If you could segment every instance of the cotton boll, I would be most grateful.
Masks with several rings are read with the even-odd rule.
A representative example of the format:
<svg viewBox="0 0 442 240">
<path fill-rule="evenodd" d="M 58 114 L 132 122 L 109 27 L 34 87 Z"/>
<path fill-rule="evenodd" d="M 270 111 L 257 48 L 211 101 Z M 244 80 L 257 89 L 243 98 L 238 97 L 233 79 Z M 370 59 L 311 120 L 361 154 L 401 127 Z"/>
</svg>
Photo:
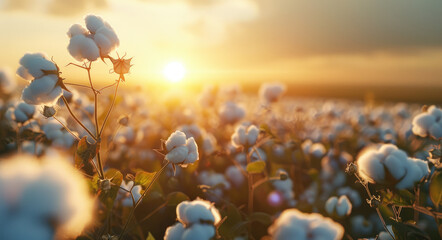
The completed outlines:
<svg viewBox="0 0 442 240">
<path fill-rule="evenodd" d="M 240 172 L 242 171 L 237 168 L 239 167 L 233 166 L 229 166 L 226 170 L 225 175 L 228 180 L 236 187 L 239 187 L 244 183 L 245 179 L 244 175 Z"/>
<path fill-rule="evenodd" d="M 288 209 L 283 212 L 269 228 L 268 231 L 274 240 L 305 239 L 330 239 L 337 240 L 342 238 L 344 234 L 344 228 L 339 224 L 318 214 L 309 214 L 303 213 L 296 209 Z"/>
<path fill-rule="evenodd" d="M 338 198 L 336 196 L 332 196 L 334 197 L 331 197 L 326 201 L 325 206 L 325 211 L 328 213 L 326 214 L 332 215 L 334 214 L 336 206 L 338 202 Z"/>
<path fill-rule="evenodd" d="M 86 59 L 89 61 L 94 61 L 100 57 L 99 50 L 99 49 L 94 40 L 83 35 L 74 35 L 70 40 L 68 47 L 68 50 L 71 55 L 72 56 L 78 61 L 82 61 Z"/>
<path fill-rule="evenodd" d="M 321 143 L 315 143 L 311 145 L 310 150 L 310 154 L 315 157 L 318 158 L 320 158 L 325 155 L 326 151 L 326 150 L 323 144 Z"/>
<path fill-rule="evenodd" d="M 186 159 L 189 151 L 187 147 L 185 146 L 180 146 L 173 149 L 173 150 L 166 154 L 165 159 L 171 162 L 176 164 L 180 164 L 183 163 Z"/>
<path fill-rule="evenodd" d="M 96 32 L 94 36 L 94 40 L 100 50 L 100 56 L 104 56 L 108 55 L 111 51 L 119 45 L 119 40 L 116 34 L 112 28 L 108 25 L 105 26 L 100 28 L 96 31 Z"/>
<path fill-rule="evenodd" d="M 429 174 L 428 163 L 421 160 L 409 158 L 404 151 L 400 150 L 395 145 L 389 144 L 384 144 L 377 150 L 370 149 L 363 152 L 358 159 L 357 163 L 358 165 L 358 174 L 364 179 L 372 183 L 376 183 L 384 185 L 391 185 L 399 189 L 411 188 L 416 183 Z M 391 176 L 398 181 L 392 182 L 386 177 Z"/>
<path fill-rule="evenodd" d="M 16 82 L 9 70 L 9 69 L 2 68 L 1 70 L 0 68 L 0 94 L 10 94 L 15 90 L 16 86 Z"/>
<path fill-rule="evenodd" d="M 207 155 L 209 155 L 213 153 L 216 149 L 217 141 L 215 137 L 212 134 L 208 133 L 204 135 L 203 144 L 204 153 Z"/>
<path fill-rule="evenodd" d="M 235 133 L 232 135 L 231 140 L 233 145 L 237 147 L 244 146 L 244 145 L 253 146 L 256 142 L 258 138 L 260 132 L 258 128 L 254 125 L 250 125 L 247 129 L 245 125 L 241 125 L 236 128 Z"/>
<path fill-rule="evenodd" d="M 262 84 L 259 91 L 259 95 L 262 100 L 267 103 L 270 103 L 278 101 L 286 89 L 285 85 L 279 83 L 275 83 L 271 84 L 267 83 L 266 84 Z"/>
<path fill-rule="evenodd" d="M 350 187 L 342 187 L 337 190 L 337 194 L 340 195 L 346 195 L 350 200 L 353 206 L 358 207 L 362 204 L 362 201 L 360 196 L 358 192 L 354 190 Z"/>
<path fill-rule="evenodd" d="M 242 119 L 245 115 L 245 109 L 241 107 L 234 103 L 235 102 L 227 101 L 224 105 L 223 104 L 219 110 L 219 115 L 222 122 L 228 124 L 232 124 L 237 122 Z"/>
<path fill-rule="evenodd" d="M 93 34 L 95 34 L 97 30 L 105 26 L 104 20 L 101 17 L 93 15 L 88 15 L 85 17 L 85 21 L 87 29 Z"/>
<path fill-rule="evenodd" d="M 173 148 L 184 145 L 186 144 L 186 134 L 180 131 L 175 131 L 175 132 L 171 134 L 169 138 L 167 139 L 165 143 L 167 151 L 171 151 Z"/>
<path fill-rule="evenodd" d="M 350 219 L 352 232 L 356 235 L 359 236 L 367 236 L 372 233 L 374 225 L 373 227 L 373 225 L 370 221 L 364 218 L 364 216 L 360 215 L 356 215 L 358 216 L 355 216 Z"/>
<path fill-rule="evenodd" d="M 141 185 L 137 185 L 133 187 L 131 192 L 132 192 L 133 197 L 135 202 L 137 202 L 141 197 L 141 193 L 142 187 Z M 132 198 L 130 194 L 126 194 L 128 195 L 123 199 L 122 205 L 128 207 L 133 207 L 133 203 Z M 125 186 L 128 188 L 124 188 L 129 191 L 130 190 L 132 186 L 128 185 L 130 186 Z M 133 182 L 131 181 L 132 184 L 133 186 Z"/>
<path fill-rule="evenodd" d="M 89 189 L 83 177 L 61 156 L 56 155 L 37 160 L 36 158 L 25 155 L 17 155 L 0 163 L 0 186 L 14 186 L 12 187 L 0 187 L 0 196 L 7 196 L 6 201 L 10 203 L 10 208 L 14 210 L 9 217 L 10 220 L 17 218 L 25 218 L 31 226 L 26 228 L 28 232 L 39 224 L 43 224 L 54 232 L 59 232 L 68 237 L 74 237 L 78 235 L 91 218 L 92 206 L 92 201 L 89 196 Z M 4 229 L 9 227 L 2 224 L 0 227 L 0 233 L 5 233 Z M 32 239 L 36 239 L 33 235 Z"/>
<path fill-rule="evenodd" d="M 60 86 L 56 85 L 59 78 L 55 75 L 47 75 L 33 81 L 24 89 L 22 94 L 22 98 L 26 103 L 34 105 L 42 105 L 51 106 L 55 104 L 58 99 L 62 94 L 62 90 Z"/>
<path fill-rule="evenodd" d="M 177 215 L 178 220 L 187 226 L 193 224 L 197 223 L 210 222 L 216 224 L 222 219 L 217 209 L 208 201 L 198 199 L 193 201 L 184 201 L 179 204 L 176 209 Z"/>
<path fill-rule="evenodd" d="M 183 234 L 185 229 L 182 223 L 179 222 L 174 225 L 170 227 L 167 228 L 165 233 L 164 240 L 180 240 L 183 238 L 181 238 Z"/>
<path fill-rule="evenodd" d="M 267 156 L 265 152 L 260 148 L 249 148 L 249 155 L 251 151 L 252 153 L 250 157 L 250 158 L 252 162 L 262 160 L 262 161 L 266 161 L 267 160 Z"/>
<path fill-rule="evenodd" d="M 412 128 L 413 133 L 419 136 L 424 137 L 430 136 L 436 139 L 442 138 L 442 113 L 441 109 L 437 108 L 437 107 L 433 105 L 428 108 L 427 112 L 421 113 L 414 117 L 412 123 L 413 127 Z"/>
<path fill-rule="evenodd" d="M 88 30 L 84 28 L 84 27 L 79 24 L 73 24 L 68 31 L 67 34 L 69 37 L 70 38 L 77 35 L 82 35 L 84 36 L 88 34 Z"/>
<path fill-rule="evenodd" d="M 188 154 L 185 160 L 184 164 L 192 163 L 196 162 L 199 158 L 199 154 L 197 145 L 193 137 L 192 137 L 188 139 L 187 138 L 186 145 L 188 149 Z"/>
<path fill-rule="evenodd" d="M 0 226 L 0 239 L 9 240 L 27 240 L 31 239 L 36 240 L 45 240 L 54 239 L 54 231 L 51 227 L 46 224 L 42 222 L 36 222 L 35 219 L 30 218 L 24 215 L 20 215 L 12 218 L 5 222 L 1 228 Z"/>
<path fill-rule="evenodd" d="M 24 104 L 23 102 L 18 104 L 13 113 L 15 121 L 21 123 L 23 123 L 29 120 L 30 119 L 32 119 L 35 113 L 35 106 L 25 103 Z"/>
<path fill-rule="evenodd" d="M 56 71 L 57 69 L 56 65 L 53 62 L 49 61 L 46 55 L 42 53 L 27 53 L 21 58 L 19 62 L 21 66 L 17 72 L 21 77 L 27 80 L 31 80 L 29 76 L 32 76 L 34 78 L 40 78 L 45 75 L 44 74 L 43 70 L 50 71 Z"/>
<path fill-rule="evenodd" d="M 184 230 L 181 240 L 208 240 L 213 239 L 211 238 L 215 236 L 215 227 L 211 225 L 205 224 L 195 224 L 190 227 Z"/>
</svg>

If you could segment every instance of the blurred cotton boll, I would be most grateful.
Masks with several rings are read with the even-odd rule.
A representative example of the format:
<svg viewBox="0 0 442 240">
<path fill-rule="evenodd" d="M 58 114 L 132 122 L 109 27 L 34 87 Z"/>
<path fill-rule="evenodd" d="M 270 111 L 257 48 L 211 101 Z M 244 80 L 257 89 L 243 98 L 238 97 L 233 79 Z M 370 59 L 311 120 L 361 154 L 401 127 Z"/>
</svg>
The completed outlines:
<svg viewBox="0 0 442 240">
<path fill-rule="evenodd" d="M 165 143 L 167 152 L 165 159 L 175 164 L 179 164 L 184 167 L 188 164 L 196 162 L 199 158 L 198 147 L 193 137 L 186 139 L 186 134 L 180 131 L 176 131 L 172 133 Z"/>
<path fill-rule="evenodd" d="M 221 219 L 221 215 L 211 202 L 199 199 L 192 201 L 185 201 L 180 203 L 176 208 L 177 216 L 179 223 L 167 228 L 164 239 L 167 240 L 207 240 L 212 239 L 215 235 L 215 225 L 218 224 Z"/>
<path fill-rule="evenodd" d="M 72 25 L 67 33 L 70 40 L 68 47 L 69 52 L 76 60 L 81 61 L 85 60 L 94 61 L 100 57 L 107 57 L 109 53 L 119 45 L 119 40 L 113 28 L 99 16 L 91 15 L 87 15 L 85 18 L 86 28 L 78 24 Z"/>
<path fill-rule="evenodd" d="M 428 162 L 419 159 L 409 158 L 405 152 L 399 149 L 395 145 L 389 144 L 384 144 L 378 149 L 369 149 L 364 151 L 359 157 L 357 161 L 358 169 L 358 174 L 365 180 L 374 184 L 389 185 L 399 189 L 411 188 L 424 177 L 429 174 Z M 387 178 L 388 176 L 392 176 L 393 180 Z"/>
<path fill-rule="evenodd" d="M 244 118 L 245 114 L 245 109 L 239 106 L 235 103 L 230 101 L 228 101 L 223 105 L 221 106 L 219 110 L 220 121 L 226 124 L 233 124 L 239 121 Z"/>
<path fill-rule="evenodd" d="M 264 83 L 266 84 L 262 84 L 259 90 L 259 95 L 262 100 L 266 103 L 270 103 L 277 102 L 281 97 L 286 90 L 286 89 L 285 85 L 278 83 Z"/>
<path fill-rule="evenodd" d="M 244 146 L 253 146 L 256 142 L 258 138 L 260 131 L 255 125 L 250 125 L 249 127 L 243 126 L 245 125 L 241 125 L 236 128 L 234 133 L 231 137 L 232 144 L 237 147 Z"/>
<path fill-rule="evenodd" d="M 11 108 L 11 120 L 17 121 L 15 122 L 20 123 L 24 123 L 29 120 L 32 119 L 35 113 L 35 106 L 27 104 L 28 103 L 20 102 L 15 108 Z"/>
<path fill-rule="evenodd" d="M 70 238 L 77 236 L 91 219 L 93 203 L 89 195 L 89 191 L 86 183 L 82 176 L 60 155 L 54 155 L 38 160 L 34 157 L 26 155 L 16 155 L 0 162 L 0 239 L 13 239 L 17 240 L 26 239 L 53 239 L 55 235 Z"/>
<path fill-rule="evenodd" d="M 350 201 L 346 195 L 344 195 L 339 197 L 339 198 L 335 196 L 331 197 L 326 201 L 325 205 L 325 209 L 327 213 L 331 216 L 343 217 L 346 216 L 350 215 L 352 209 L 352 205 Z"/>
<path fill-rule="evenodd" d="M 4 95 L 10 94 L 15 90 L 16 86 L 16 82 L 11 73 L 9 69 L 3 68 L 1 68 L 0 71 L 0 93 L 1 95 L 6 94 Z"/>
<path fill-rule="evenodd" d="M 26 80 L 30 81 L 29 85 L 25 87 L 22 93 L 22 98 L 26 103 L 34 105 L 42 105 L 53 106 L 62 95 L 62 89 L 59 83 L 60 79 L 59 75 L 58 68 L 55 64 L 47 59 L 47 56 L 41 53 L 35 53 L 33 54 L 25 54 L 20 60 L 21 66 L 17 69 L 17 74 Z"/>
<path fill-rule="evenodd" d="M 342 239 L 344 232 L 344 228 L 339 224 L 333 221 L 329 218 L 323 217 L 322 215 L 315 213 L 309 214 L 303 213 L 296 209 L 289 209 L 282 212 L 280 216 L 275 221 L 268 229 L 268 231 L 272 238 L 276 240 L 286 240 L 291 239 L 308 240 L 306 239 L 314 240 L 318 239 L 325 240 L 335 240 Z"/>
<path fill-rule="evenodd" d="M 419 114 L 413 118 L 412 125 L 413 125 L 412 130 L 414 134 L 419 136 L 424 137 L 430 136 L 436 139 L 442 139 L 442 110 L 433 105 L 429 107 L 427 111 Z"/>
</svg>

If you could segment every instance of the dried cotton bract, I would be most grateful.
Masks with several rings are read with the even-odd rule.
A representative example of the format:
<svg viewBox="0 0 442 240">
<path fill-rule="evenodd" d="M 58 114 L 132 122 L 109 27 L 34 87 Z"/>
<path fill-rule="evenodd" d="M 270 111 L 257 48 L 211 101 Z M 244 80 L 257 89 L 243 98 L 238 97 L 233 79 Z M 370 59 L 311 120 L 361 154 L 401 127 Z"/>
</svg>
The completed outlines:
<svg viewBox="0 0 442 240">
<path fill-rule="evenodd" d="M 198 199 L 191 202 L 187 201 L 182 202 L 176 207 L 177 217 L 179 222 L 172 226 L 167 228 L 164 238 L 166 240 L 207 240 L 212 239 L 215 235 L 215 225 L 219 223 L 221 219 L 220 213 L 211 202 Z"/>
<path fill-rule="evenodd" d="M 119 40 L 112 27 L 99 16 L 89 15 L 85 17 L 86 29 L 82 26 L 78 24 L 72 25 L 67 33 L 70 38 L 70 42 L 68 46 L 69 53 L 78 61 L 82 61 L 86 59 L 89 61 L 94 61 L 100 57 L 108 57 L 108 54 L 119 45 Z"/>
<path fill-rule="evenodd" d="M 358 174 L 365 180 L 371 183 L 393 186 L 398 189 L 404 189 L 413 187 L 415 183 L 419 182 L 421 179 L 429 174 L 429 170 L 428 163 L 422 160 L 411 158 L 409 158 L 405 152 L 399 149 L 395 145 L 389 144 L 384 144 L 378 149 L 371 149 L 367 150 L 361 154 L 357 161 L 358 169 Z"/>
<path fill-rule="evenodd" d="M 424 137 L 430 136 L 436 139 L 442 139 L 442 110 L 433 105 L 429 107 L 427 111 L 419 114 L 415 116 L 412 122 L 413 127 L 412 129 L 413 133 L 419 136 Z"/>
<path fill-rule="evenodd" d="M 272 238 L 276 240 L 289 240 L 293 239 L 302 240 L 314 240 L 318 239 L 325 240 L 335 240 L 342 239 L 344 232 L 344 228 L 339 224 L 333 221 L 329 218 L 326 218 L 319 214 L 315 213 L 309 214 L 303 213 L 296 209 L 289 209 L 282 212 L 278 219 L 269 227 L 268 231 Z"/>
<path fill-rule="evenodd" d="M 38 160 L 32 156 L 24 155 L 19 155 L 0 161 L 0 239 L 8 239 L 23 240 L 32 239 L 41 240 L 54 239 L 54 235 L 66 238 L 77 237 L 91 218 L 92 204 L 87 185 L 82 176 L 64 159 L 58 155 Z"/>
<path fill-rule="evenodd" d="M 186 139 L 186 134 L 180 131 L 176 131 L 172 133 L 165 143 L 167 152 L 165 159 L 169 161 L 174 164 L 179 164 L 185 166 L 188 164 L 196 162 L 199 158 L 198 147 L 193 137 Z"/>
<path fill-rule="evenodd" d="M 18 75 L 26 80 L 30 81 L 29 85 L 25 87 L 22 93 L 22 98 L 26 103 L 34 105 L 44 105 L 53 106 L 62 94 L 62 89 L 59 83 L 60 80 L 58 67 L 52 62 L 47 59 L 47 56 L 41 53 L 36 53 L 32 54 L 28 53 L 23 56 L 20 60 L 20 66 L 17 71 Z"/>
</svg>

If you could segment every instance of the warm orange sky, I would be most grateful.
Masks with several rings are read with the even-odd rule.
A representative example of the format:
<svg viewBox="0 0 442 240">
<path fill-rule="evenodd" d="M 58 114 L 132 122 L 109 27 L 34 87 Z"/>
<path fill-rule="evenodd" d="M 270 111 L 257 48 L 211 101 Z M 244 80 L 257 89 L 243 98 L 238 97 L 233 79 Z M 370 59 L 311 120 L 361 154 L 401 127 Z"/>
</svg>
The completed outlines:
<svg viewBox="0 0 442 240">
<path fill-rule="evenodd" d="M 66 33 L 71 24 L 82 23 L 84 15 L 90 13 L 100 15 L 114 28 L 120 39 L 119 53 L 134 57 L 132 71 L 127 81 L 151 81 L 163 79 L 162 69 L 169 61 L 180 60 L 187 68 L 187 79 L 211 81 L 223 79 L 236 80 L 283 80 L 306 83 L 373 83 L 442 85 L 442 1 L 391 0 L 378 0 L 363 1 L 351 0 L 191 0 L 0 0 L 0 17 L 1 45 L 0 66 L 7 66 L 14 70 L 18 67 L 18 61 L 25 52 L 47 52 L 61 67 L 74 60 L 66 50 L 69 40 Z M 63 76 L 69 78 L 79 77 L 82 72 L 70 67 L 62 67 Z M 94 74 L 106 73 L 110 67 L 98 62 L 100 67 Z M 111 75 L 99 75 L 105 79 L 114 79 Z"/>
</svg>

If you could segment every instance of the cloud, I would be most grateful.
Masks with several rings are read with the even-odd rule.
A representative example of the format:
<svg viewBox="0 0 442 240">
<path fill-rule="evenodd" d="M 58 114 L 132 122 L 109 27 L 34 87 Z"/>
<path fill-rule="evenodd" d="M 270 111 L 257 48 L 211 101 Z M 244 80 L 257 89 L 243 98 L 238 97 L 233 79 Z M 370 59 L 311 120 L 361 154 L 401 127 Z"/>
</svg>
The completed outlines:
<svg viewBox="0 0 442 240">
<path fill-rule="evenodd" d="M 87 13 L 87 12 L 95 9 L 99 9 L 107 7 L 107 0 L 74 0 L 76 1 L 68 0 L 3 0 L 0 5 L 1 9 L 7 11 L 15 11 L 19 10 L 32 12 L 45 13 L 61 17 L 66 16 L 79 15 Z"/>
<path fill-rule="evenodd" d="M 227 49 L 241 49 L 244 58 L 251 59 L 285 58 L 290 57 L 302 57 L 314 55 L 347 54 L 365 54 L 375 52 L 408 53 L 417 50 L 442 47 L 442 32 L 440 28 L 442 21 L 442 1 L 416 1 L 412 0 L 392 1 L 375 0 L 367 1 L 339 0 L 332 1 L 324 0 L 311 1 L 291 0 L 258 0 L 261 14 L 256 20 L 240 26 L 240 30 L 236 32 L 224 45 Z"/>
</svg>

